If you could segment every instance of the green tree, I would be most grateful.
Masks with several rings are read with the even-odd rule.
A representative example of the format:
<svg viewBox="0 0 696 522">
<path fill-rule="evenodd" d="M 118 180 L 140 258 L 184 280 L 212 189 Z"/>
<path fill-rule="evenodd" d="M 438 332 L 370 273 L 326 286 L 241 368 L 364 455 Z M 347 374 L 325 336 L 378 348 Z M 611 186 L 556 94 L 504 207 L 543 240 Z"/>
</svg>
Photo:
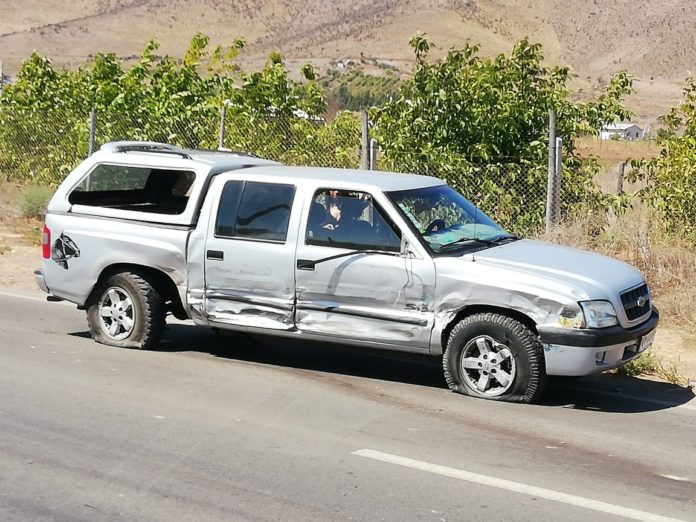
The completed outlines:
<svg viewBox="0 0 696 522">
<path fill-rule="evenodd" d="M 375 135 L 384 154 L 382 162 L 385 168 L 434 174 L 444 178 L 468 195 L 507 226 L 520 229 L 541 225 L 544 215 L 548 125 L 548 110 L 555 109 L 557 116 L 557 134 L 562 137 L 567 177 L 562 196 L 565 213 L 572 211 L 580 201 L 598 204 L 604 199 L 591 181 L 598 167 L 595 161 L 578 159 L 574 153 L 574 140 L 579 135 L 597 132 L 604 123 L 631 116 L 623 103 L 624 97 L 632 92 L 632 77 L 625 72 L 616 74 L 598 99 L 584 103 L 574 102 L 567 86 L 569 75 L 568 67 L 544 67 L 541 46 L 524 39 L 515 45 L 511 54 L 485 58 L 479 56 L 479 47 L 468 43 L 462 49 L 451 49 L 442 60 L 429 60 L 429 52 L 433 45 L 425 35 L 419 34 L 411 39 L 416 61 L 411 79 L 402 86 L 398 97 L 371 112 Z"/>
<path fill-rule="evenodd" d="M 209 38 L 202 34 L 196 34 L 182 60 L 156 54 L 159 46 L 154 40 L 149 42 L 134 65 L 127 69 L 113 53 L 97 55 L 90 66 L 71 71 L 54 69 L 49 60 L 34 53 L 22 64 L 16 82 L 6 88 L 0 102 L 0 170 L 7 178 L 32 180 L 47 184 L 57 184 L 87 153 L 89 134 L 89 113 L 94 108 L 98 114 L 97 143 L 125 139 L 163 141 L 189 147 L 216 147 L 220 109 L 224 102 L 229 108 L 229 122 L 250 134 L 248 151 L 262 151 L 266 145 L 257 129 L 264 127 L 276 133 L 271 141 L 278 143 L 290 135 L 296 143 L 302 141 L 302 132 L 313 137 L 317 126 L 295 121 L 299 110 L 316 124 L 326 107 L 323 95 L 315 82 L 316 75 L 310 64 L 301 68 L 304 81 L 292 81 L 283 59 L 278 53 L 272 53 L 262 70 L 244 72 L 233 62 L 244 47 L 244 41 L 238 38 L 228 47 L 218 47 L 209 53 Z"/>
<path fill-rule="evenodd" d="M 696 241 L 696 81 L 689 77 L 683 90 L 684 100 L 660 119 L 664 127 L 658 131 L 657 141 L 661 148 L 660 154 L 656 158 L 648 160 L 637 160 L 632 162 L 633 168 L 629 177 L 630 181 L 642 181 L 644 186 L 638 192 L 638 196 L 645 201 L 661 215 L 663 225 L 668 232 L 689 236 L 692 241 Z"/>
</svg>

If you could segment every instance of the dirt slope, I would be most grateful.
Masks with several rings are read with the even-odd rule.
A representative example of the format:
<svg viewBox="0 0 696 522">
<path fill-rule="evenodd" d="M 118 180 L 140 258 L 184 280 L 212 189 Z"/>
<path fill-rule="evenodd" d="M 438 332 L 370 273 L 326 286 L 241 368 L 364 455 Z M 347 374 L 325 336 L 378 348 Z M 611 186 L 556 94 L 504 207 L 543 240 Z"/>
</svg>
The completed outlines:
<svg viewBox="0 0 696 522">
<path fill-rule="evenodd" d="M 280 49 L 290 58 L 319 60 L 323 67 L 332 58 L 360 58 L 360 54 L 401 63 L 406 71 L 412 54 L 406 42 L 418 30 L 427 32 L 439 45 L 440 52 L 469 38 L 481 44 L 485 53 L 508 52 L 514 41 L 526 35 L 543 43 L 549 62 L 571 64 L 579 85 L 587 90 L 616 70 L 625 67 L 643 79 L 641 99 L 651 102 L 640 110 L 649 111 L 678 100 L 679 85 L 696 64 L 696 39 L 691 37 L 696 16 L 696 4 L 691 0 L 613 0 L 609 2 L 602 0 L 356 0 L 347 3 L 322 0 L 170 0 L 71 0 L 8 2 L 0 8 L 0 56 L 10 74 L 33 49 L 52 57 L 57 63 L 73 65 L 85 62 L 96 51 L 114 51 L 125 57 L 137 54 L 149 38 L 156 37 L 162 44 L 162 52 L 181 55 L 193 33 L 201 30 L 220 43 L 242 35 L 250 42 L 244 59 L 259 60 L 271 49 Z"/>
</svg>

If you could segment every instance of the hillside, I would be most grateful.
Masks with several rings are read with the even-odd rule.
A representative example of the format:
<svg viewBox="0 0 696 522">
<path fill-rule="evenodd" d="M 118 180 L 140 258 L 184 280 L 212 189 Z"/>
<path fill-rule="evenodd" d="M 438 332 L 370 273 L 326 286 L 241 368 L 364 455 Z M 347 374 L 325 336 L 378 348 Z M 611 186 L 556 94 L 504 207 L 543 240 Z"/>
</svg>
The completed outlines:
<svg viewBox="0 0 696 522">
<path fill-rule="evenodd" d="M 226 42 L 237 36 L 246 36 L 249 45 L 243 56 L 246 61 L 259 61 L 272 49 L 281 49 L 289 59 L 310 60 L 324 68 L 330 59 L 369 57 L 389 62 L 407 72 L 412 55 L 407 43 L 410 36 L 418 30 L 426 32 L 437 42 L 440 51 L 469 39 L 481 44 L 484 53 L 507 52 L 515 40 L 527 35 L 543 43 L 548 62 L 572 65 L 577 87 L 589 92 L 616 69 L 626 68 L 643 79 L 633 105 L 642 114 L 650 117 L 679 98 L 679 85 L 696 63 L 696 41 L 690 36 L 696 17 L 696 4 L 690 0 L 664 0 L 658 3 L 647 0 L 416 0 L 355 0 L 351 2 L 334 2 L 323 0 L 190 0 L 69 0 L 9 2 L 5 0 L 0 8 L 0 59 L 4 59 L 6 71 L 15 72 L 20 61 L 34 49 L 53 58 L 56 63 L 71 65 L 83 63 L 96 51 L 114 51 L 125 57 L 137 54 L 149 38 L 158 38 L 165 53 L 182 54 L 191 35 L 200 30 L 211 36 L 215 42 Z"/>
</svg>

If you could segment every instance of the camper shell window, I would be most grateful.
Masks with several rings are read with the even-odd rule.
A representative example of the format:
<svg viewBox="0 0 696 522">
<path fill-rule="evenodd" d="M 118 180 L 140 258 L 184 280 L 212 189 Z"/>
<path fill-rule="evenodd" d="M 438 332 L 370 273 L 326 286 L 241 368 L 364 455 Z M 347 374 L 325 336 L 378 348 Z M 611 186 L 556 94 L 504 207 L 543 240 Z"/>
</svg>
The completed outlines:
<svg viewBox="0 0 696 522">
<path fill-rule="evenodd" d="M 68 199 L 71 204 L 110 208 L 142 212 L 173 215 L 182 214 L 186 208 L 195 177 L 195 173 L 191 171 L 118 165 L 99 164 L 90 173 L 71 193 Z"/>
</svg>

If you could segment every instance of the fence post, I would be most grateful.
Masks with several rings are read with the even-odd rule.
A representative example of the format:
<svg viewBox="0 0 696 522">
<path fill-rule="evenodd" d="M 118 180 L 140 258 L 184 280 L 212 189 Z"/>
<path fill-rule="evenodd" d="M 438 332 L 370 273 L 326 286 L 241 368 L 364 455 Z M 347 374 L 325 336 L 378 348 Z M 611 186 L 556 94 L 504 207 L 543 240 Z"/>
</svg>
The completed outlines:
<svg viewBox="0 0 696 522">
<path fill-rule="evenodd" d="M 561 213 L 560 208 L 561 201 L 560 200 L 562 180 L 563 168 L 562 160 L 563 160 L 562 137 L 556 137 L 556 148 L 554 180 L 553 191 L 552 210 L 552 214 L 551 216 L 553 225 L 559 225 Z"/>
<path fill-rule="evenodd" d="M 553 219 L 553 210 L 555 178 L 556 164 L 556 138 L 555 133 L 556 115 L 554 110 L 549 110 L 549 119 L 548 166 L 547 191 L 545 225 L 546 233 L 550 233 L 554 224 Z"/>
<path fill-rule="evenodd" d="M 218 151 L 224 148 L 225 127 L 226 119 L 226 106 L 223 102 L 220 112 L 220 123 L 219 132 L 218 147 Z"/>
<path fill-rule="evenodd" d="M 625 173 L 626 162 L 624 160 L 619 166 L 619 168 L 617 180 L 617 194 L 623 194 L 623 181 Z"/>
<path fill-rule="evenodd" d="M 362 110 L 361 115 L 361 124 L 362 128 L 361 139 L 361 169 L 370 170 L 371 166 L 370 164 L 369 143 L 369 131 L 368 124 L 369 124 L 367 112 Z"/>
<path fill-rule="evenodd" d="M 377 156 L 379 147 L 377 142 L 374 138 L 370 138 L 370 155 L 369 159 L 370 165 L 370 170 L 377 170 Z"/>
<path fill-rule="evenodd" d="M 92 107 L 90 114 L 89 134 L 88 155 L 89 157 L 93 154 L 95 146 L 96 117 L 96 110 Z"/>
</svg>

